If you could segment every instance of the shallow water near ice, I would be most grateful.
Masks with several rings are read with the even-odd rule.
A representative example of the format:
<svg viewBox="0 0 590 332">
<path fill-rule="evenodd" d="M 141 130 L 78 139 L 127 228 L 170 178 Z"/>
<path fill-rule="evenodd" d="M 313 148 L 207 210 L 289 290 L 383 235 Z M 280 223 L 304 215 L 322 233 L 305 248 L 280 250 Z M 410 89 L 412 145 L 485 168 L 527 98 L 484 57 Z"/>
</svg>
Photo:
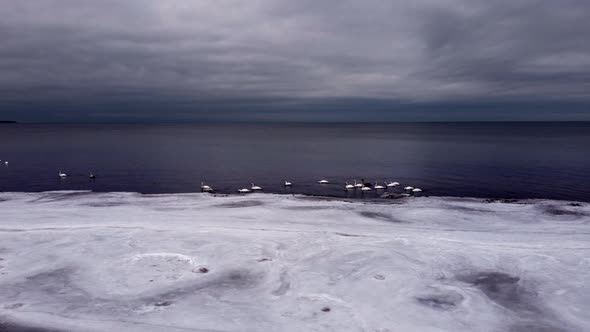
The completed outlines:
<svg viewBox="0 0 590 332">
<path fill-rule="evenodd" d="M 221 197 L 205 194 L 144 195 L 135 193 L 70 192 L 0 193 L 0 331 L 13 331 L 437 331 L 590 331 L 590 293 L 587 289 L 590 278 L 590 203 L 546 200 L 497 201 L 465 198 L 417 197 L 388 202 L 348 201 L 268 194 Z"/>
</svg>

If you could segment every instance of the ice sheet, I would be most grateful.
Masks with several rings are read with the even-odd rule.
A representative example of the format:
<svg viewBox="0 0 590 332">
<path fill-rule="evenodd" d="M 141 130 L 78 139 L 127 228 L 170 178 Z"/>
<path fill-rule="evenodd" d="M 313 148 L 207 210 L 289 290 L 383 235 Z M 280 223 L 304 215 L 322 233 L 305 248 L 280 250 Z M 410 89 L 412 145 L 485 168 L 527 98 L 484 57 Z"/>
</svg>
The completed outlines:
<svg viewBox="0 0 590 332">
<path fill-rule="evenodd" d="M 44 193 L 0 193 L 0 330 L 18 331 L 17 326 L 35 327 L 63 331 L 493 331 L 590 331 L 590 254 L 590 206 L 586 203 L 541 200 L 512 202 L 427 197 L 375 203 L 315 199 L 309 197 L 256 194 L 245 196 L 217 197 L 206 194 L 143 195 L 133 193 L 48 192 Z"/>
</svg>

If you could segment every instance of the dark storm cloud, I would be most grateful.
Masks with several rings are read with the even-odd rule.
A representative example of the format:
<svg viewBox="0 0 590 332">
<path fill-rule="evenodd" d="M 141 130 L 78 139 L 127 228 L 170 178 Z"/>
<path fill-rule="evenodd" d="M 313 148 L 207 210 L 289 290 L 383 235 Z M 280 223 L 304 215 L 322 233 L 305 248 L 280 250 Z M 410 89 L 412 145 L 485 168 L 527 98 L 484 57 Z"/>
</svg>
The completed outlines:
<svg viewBox="0 0 590 332">
<path fill-rule="evenodd" d="M 461 0 L 381 1 L 327 1 L 257 1 L 49 0 L 5 0 L 0 3 L 0 112 L 21 119 L 135 119 L 139 118 L 176 119 L 208 117 L 245 118 L 303 118 L 313 109 L 347 113 L 370 114 L 379 117 L 392 109 L 418 110 L 420 105 L 485 102 L 549 100 L 554 103 L 586 103 L 590 101 L 590 19 L 590 2 L 582 0 L 465 1 Z"/>
<path fill-rule="evenodd" d="M 475 13 L 461 13 L 449 11 L 435 11 L 426 16 L 428 23 L 425 28 L 425 40 L 429 57 L 437 69 L 430 68 L 434 77 L 444 81 L 474 83 L 481 87 L 483 93 L 494 95 L 533 98 L 541 96 L 556 98 L 574 98 L 587 99 L 590 75 L 590 45 L 585 41 L 590 32 L 590 25 L 586 18 L 590 11 L 590 3 L 585 1 L 571 0 L 555 2 L 522 0 L 520 1 L 496 1 L 485 4 Z"/>
</svg>

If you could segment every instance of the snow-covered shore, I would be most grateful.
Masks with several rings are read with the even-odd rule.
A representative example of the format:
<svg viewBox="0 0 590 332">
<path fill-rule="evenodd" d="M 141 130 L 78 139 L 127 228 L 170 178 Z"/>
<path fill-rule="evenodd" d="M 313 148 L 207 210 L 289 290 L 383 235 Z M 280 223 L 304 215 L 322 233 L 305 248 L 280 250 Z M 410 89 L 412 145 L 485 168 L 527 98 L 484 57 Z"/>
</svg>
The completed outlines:
<svg viewBox="0 0 590 332">
<path fill-rule="evenodd" d="M 453 331 L 590 331 L 590 204 L 540 200 L 506 203 L 464 198 L 418 198 L 372 203 L 262 194 L 243 196 L 218 197 L 202 194 L 144 195 L 133 193 L 48 192 L 44 193 L 0 193 L 0 329 L 17 331 L 16 326 L 31 326 L 63 331 Z"/>
</svg>

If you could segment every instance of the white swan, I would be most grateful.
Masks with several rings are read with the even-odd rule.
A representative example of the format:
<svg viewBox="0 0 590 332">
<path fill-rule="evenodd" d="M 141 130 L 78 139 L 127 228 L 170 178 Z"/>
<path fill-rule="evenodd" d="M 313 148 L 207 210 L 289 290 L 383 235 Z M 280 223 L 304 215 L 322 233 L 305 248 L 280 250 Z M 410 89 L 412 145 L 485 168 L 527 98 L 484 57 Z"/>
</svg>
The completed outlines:
<svg viewBox="0 0 590 332">
<path fill-rule="evenodd" d="M 375 182 L 374 189 L 384 189 L 385 187 L 376 183 Z"/>
<path fill-rule="evenodd" d="M 415 188 L 411 186 L 408 186 L 403 189 L 407 191 L 411 191 Z"/>
<path fill-rule="evenodd" d="M 363 184 L 361 183 L 357 183 L 356 179 L 354 182 L 354 187 L 357 188 L 362 188 L 363 186 Z"/>
<path fill-rule="evenodd" d="M 422 191 L 422 189 L 418 188 L 415 188 L 411 190 L 415 193 L 423 192 Z"/>
<path fill-rule="evenodd" d="M 288 181 L 285 181 L 284 184 L 284 186 L 292 186 L 292 183 Z"/>
<path fill-rule="evenodd" d="M 365 191 L 371 191 L 372 189 L 370 187 L 364 186 L 360 188 L 362 189 L 360 190 Z"/>
<path fill-rule="evenodd" d="M 91 172 L 89 172 L 89 178 L 92 179 L 96 179 L 96 176 Z"/>
<path fill-rule="evenodd" d="M 328 180 L 322 179 L 323 180 L 319 180 L 318 183 L 321 184 L 327 184 L 330 182 Z"/>
<path fill-rule="evenodd" d="M 62 170 L 58 171 L 58 174 L 60 178 L 64 178 L 68 176 L 66 173 L 61 172 L 61 171 Z"/>
<path fill-rule="evenodd" d="M 354 185 L 350 184 L 349 185 L 346 181 L 345 186 L 345 190 L 350 190 L 354 189 Z"/>
<path fill-rule="evenodd" d="M 386 183 L 387 188 L 388 187 L 392 187 L 399 186 L 399 183 L 397 182 L 388 182 L 390 183 Z"/>
<path fill-rule="evenodd" d="M 238 192 L 241 193 L 249 193 L 250 191 L 250 190 L 246 188 L 241 188 L 243 189 L 238 189 Z"/>
<path fill-rule="evenodd" d="M 212 192 L 213 190 L 213 188 L 208 185 L 207 185 L 202 182 L 201 183 L 201 191 L 204 192 Z"/>
<path fill-rule="evenodd" d="M 253 183 L 251 183 L 251 190 L 254 191 L 258 190 L 262 190 L 262 187 L 258 186 Z"/>
</svg>

